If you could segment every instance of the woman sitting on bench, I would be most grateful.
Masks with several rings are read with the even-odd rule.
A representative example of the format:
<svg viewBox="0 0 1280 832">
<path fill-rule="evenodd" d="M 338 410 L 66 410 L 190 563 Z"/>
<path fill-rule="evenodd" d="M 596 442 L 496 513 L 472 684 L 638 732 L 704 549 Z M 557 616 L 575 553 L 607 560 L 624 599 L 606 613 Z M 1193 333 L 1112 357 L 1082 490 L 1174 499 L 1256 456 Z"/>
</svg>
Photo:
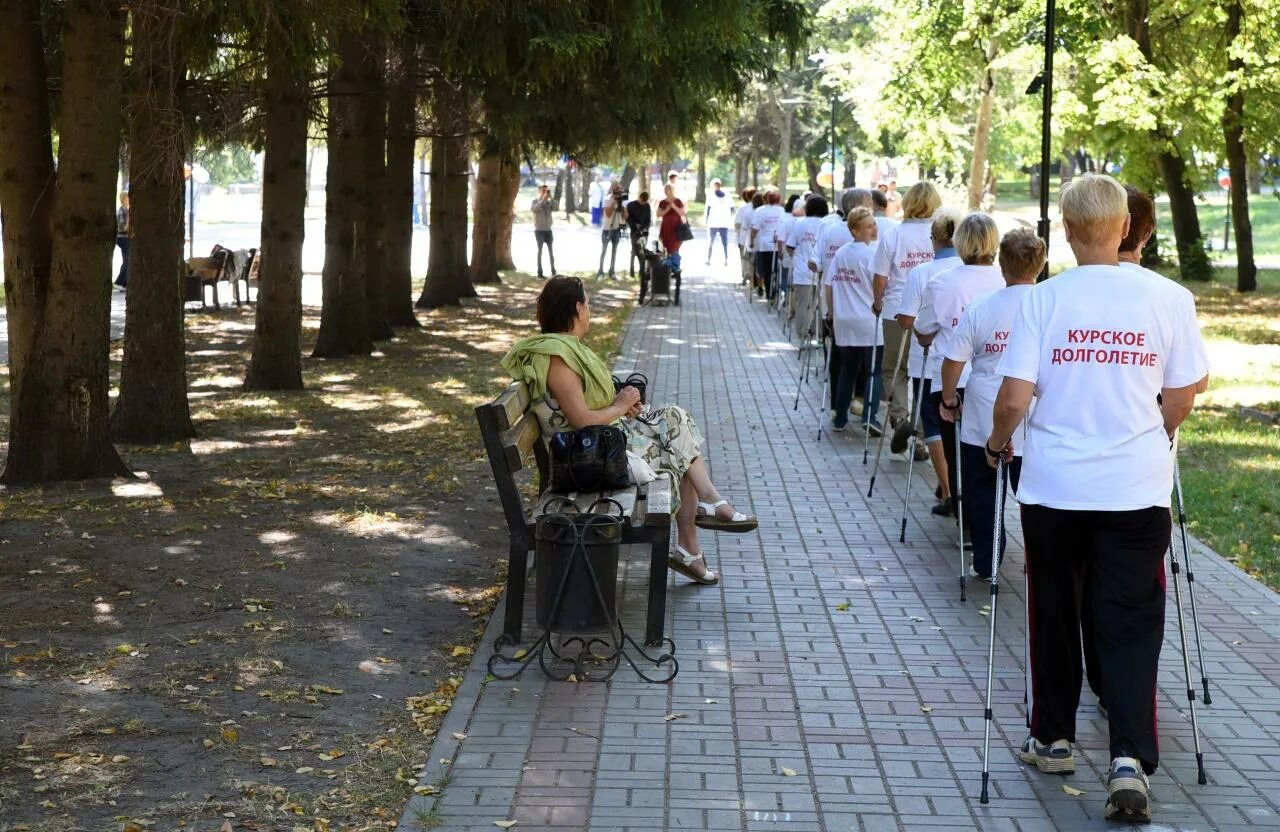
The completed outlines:
<svg viewBox="0 0 1280 832">
<path fill-rule="evenodd" d="M 655 470 L 669 472 L 678 483 L 680 505 L 676 515 L 678 542 L 669 567 L 703 585 L 718 582 L 717 574 L 708 568 L 697 538 L 697 528 L 730 532 L 750 532 L 758 527 L 757 517 L 741 514 L 720 495 L 710 477 L 700 450 L 704 438 L 685 409 L 672 405 L 646 409 L 635 387 L 626 387 L 615 393 L 612 376 L 604 361 L 580 341 L 590 326 L 590 307 L 581 279 L 557 276 L 546 282 L 537 301 L 537 317 L 543 334 L 520 340 L 502 360 L 502 365 L 517 380 L 527 383 L 545 440 L 557 432 L 590 426 L 617 424 L 628 436 L 628 450 L 645 459 Z"/>
</svg>

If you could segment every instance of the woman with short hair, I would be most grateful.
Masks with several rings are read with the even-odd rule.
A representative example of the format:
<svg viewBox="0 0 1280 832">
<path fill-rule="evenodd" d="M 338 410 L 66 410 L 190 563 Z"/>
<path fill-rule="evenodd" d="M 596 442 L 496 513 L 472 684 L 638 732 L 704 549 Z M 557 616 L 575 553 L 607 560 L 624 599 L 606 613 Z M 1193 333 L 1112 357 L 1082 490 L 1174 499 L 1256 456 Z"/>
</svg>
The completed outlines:
<svg viewBox="0 0 1280 832">
<path fill-rule="evenodd" d="M 588 298 L 580 278 L 558 277 L 548 280 L 538 297 L 537 315 L 542 334 L 520 340 L 501 361 L 515 380 L 526 382 L 545 442 L 556 433 L 597 425 L 617 425 L 628 435 L 628 450 L 646 460 L 655 470 L 669 473 L 678 485 L 677 544 L 668 566 L 702 585 L 718 582 L 717 573 L 708 569 L 703 551 L 698 544 L 697 528 L 729 532 L 749 532 L 758 527 L 757 517 L 740 514 L 722 497 L 710 477 L 701 448 L 704 440 L 698 426 L 685 410 L 672 404 L 647 410 L 634 386 L 615 391 L 611 373 L 603 360 L 582 342 L 591 320 Z"/>
</svg>

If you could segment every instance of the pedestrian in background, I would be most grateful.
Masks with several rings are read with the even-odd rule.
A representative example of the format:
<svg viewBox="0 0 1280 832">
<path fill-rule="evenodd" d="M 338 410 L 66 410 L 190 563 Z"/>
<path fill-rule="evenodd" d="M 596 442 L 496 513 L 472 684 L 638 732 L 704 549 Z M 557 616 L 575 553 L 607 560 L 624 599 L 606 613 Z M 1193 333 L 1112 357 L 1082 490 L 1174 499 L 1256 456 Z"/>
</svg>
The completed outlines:
<svg viewBox="0 0 1280 832">
<path fill-rule="evenodd" d="M 550 187 L 544 183 L 538 186 L 538 196 L 532 201 L 531 210 L 534 217 L 535 237 L 537 244 L 537 277 L 544 278 L 542 255 L 543 245 L 547 248 L 551 273 L 553 277 L 558 276 L 554 262 L 553 237 L 552 227 L 553 219 L 553 206 Z"/>
<path fill-rule="evenodd" d="M 716 178 L 711 181 L 712 191 L 707 198 L 705 219 L 708 230 L 708 246 L 706 264 L 710 265 L 715 239 L 719 236 L 722 243 L 724 265 L 727 266 L 728 258 L 728 241 L 729 231 L 733 224 L 734 209 L 731 196 L 722 189 L 722 179 Z"/>
</svg>

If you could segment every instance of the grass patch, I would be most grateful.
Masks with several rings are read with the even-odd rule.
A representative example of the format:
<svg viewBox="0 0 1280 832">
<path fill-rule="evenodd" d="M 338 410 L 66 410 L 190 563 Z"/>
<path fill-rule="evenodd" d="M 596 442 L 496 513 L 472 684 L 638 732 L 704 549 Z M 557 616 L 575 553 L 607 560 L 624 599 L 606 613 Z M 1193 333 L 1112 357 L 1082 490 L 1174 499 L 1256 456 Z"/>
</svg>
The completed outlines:
<svg viewBox="0 0 1280 832">
<path fill-rule="evenodd" d="M 1241 417 L 1241 406 L 1280 413 L 1280 270 L 1260 271 L 1258 292 L 1243 294 L 1234 291 L 1234 269 L 1222 269 L 1212 283 L 1186 285 L 1196 294 L 1200 321 L 1210 353 L 1211 366 L 1210 387 L 1181 431 L 1181 471 L 1191 531 L 1208 545 L 1275 590 L 1280 588 L 1280 427 Z"/>
</svg>

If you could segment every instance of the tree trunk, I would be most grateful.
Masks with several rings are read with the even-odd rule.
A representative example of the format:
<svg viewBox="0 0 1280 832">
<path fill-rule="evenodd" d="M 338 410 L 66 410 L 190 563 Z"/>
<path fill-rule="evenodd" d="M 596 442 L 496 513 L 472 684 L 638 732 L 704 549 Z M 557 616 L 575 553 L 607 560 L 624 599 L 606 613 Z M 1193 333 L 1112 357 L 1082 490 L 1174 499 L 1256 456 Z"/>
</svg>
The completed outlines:
<svg viewBox="0 0 1280 832">
<path fill-rule="evenodd" d="M 1230 48 L 1239 37 L 1243 13 L 1241 0 L 1232 0 L 1227 9 L 1226 35 L 1228 46 L 1228 73 L 1233 76 L 1233 88 L 1227 100 L 1223 116 L 1223 126 L 1230 177 L 1230 194 L 1232 221 L 1236 237 L 1237 259 L 1237 290 L 1241 292 L 1255 291 L 1257 287 L 1257 268 L 1254 258 L 1254 249 L 1248 199 L 1249 193 L 1247 154 L 1243 136 L 1244 94 L 1241 85 L 1244 63 Z"/>
<path fill-rule="evenodd" d="M 747 187 L 748 180 L 747 171 L 747 162 L 745 157 L 740 154 L 735 154 L 735 187 L 738 193 L 743 192 Z"/>
<path fill-rule="evenodd" d="M 308 72 L 300 57 L 283 44 L 266 52 L 267 74 L 264 85 L 264 150 L 259 288 L 252 353 L 244 387 L 253 390 L 300 390 L 304 387 L 301 364 L 302 264 L 306 205 L 310 181 L 307 167 L 301 161 L 307 155 L 308 133 L 307 107 Z"/>
<path fill-rule="evenodd" d="M 485 136 L 479 161 L 473 202 L 470 269 L 472 285 L 500 283 L 496 262 L 500 182 L 502 165 L 503 149 L 498 139 L 491 133 Z"/>
<path fill-rule="evenodd" d="M 1202 281 L 1212 279 L 1213 269 L 1204 246 L 1193 190 L 1187 182 L 1186 163 L 1182 156 L 1163 149 L 1157 156 L 1157 165 L 1170 200 L 1170 211 L 1179 260 L 1180 278 L 1185 281 Z"/>
<path fill-rule="evenodd" d="M 577 206 L 574 184 L 574 179 L 576 171 L 572 169 L 563 170 L 564 180 L 564 184 L 563 195 L 565 203 L 565 209 L 566 219 L 572 214 L 576 212 Z"/>
<path fill-rule="evenodd" d="M 392 326 L 420 327 L 413 310 L 412 264 L 414 179 L 420 175 L 415 167 L 416 121 L 416 83 L 417 49 L 411 37 L 401 36 L 392 56 L 386 146 L 386 178 L 383 190 L 385 231 L 385 279 L 387 319 Z"/>
<path fill-rule="evenodd" d="M 427 272 L 422 293 L 416 303 L 418 308 L 436 308 L 448 305 L 458 305 L 462 297 L 475 297 L 475 291 L 470 279 L 467 261 L 467 212 L 469 169 L 468 141 L 462 134 L 465 127 L 465 110 L 461 104 L 462 92 L 454 89 L 439 89 L 434 97 L 434 106 L 438 128 L 441 134 L 432 138 L 430 189 L 430 222 L 431 230 Z"/>
<path fill-rule="evenodd" d="M 57 174 L 46 163 L 50 157 L 47 85 L 40 53 L 45 46 L 38 28 L 38 5 L 30 0 L 5 3 L 1 17 L 0 89 L 4 90 L 0 135 L 5 174 L 0 180 L 5 226 L 6 259 L 47 252 L 47 260 L 18 265 L 13 276 L 9 318 L 11 387 L 10 440 L 4 482 L 16 484 L 129 474 L 111 443 L 109 432 L 109 314 L 115 230 L 115 189 L 121 124 L 125 10 L 109 0 L 84 0 L 64 5 Z M 32 168 L 41 188 L 52 189 L 52 204 L 47 213 L 41 193 L 25 205 L 14 201 L 33 183 L 23 168 Z M 46 229 L 33 230 L 29 224 L 48 216 Z"/>
<path fill-rule="evenodd" d="M 177 278 L 182 257 L 183 223 L 182 169 L 187 143 L 177 89 L 184 73 L 185 55 L 180 54 L 177 26 L 181 12 L 181 0 L 144 0 L 133 5 L 131 88 L 129 92 L 130 144 L 137 154 L 130 179 L 131 238 L 124 346 L 119 395 L 111 419 L 111 433 L 116 440 L 155 444 L 184 440 L 194 435 L 187 396 L 182 285 Z"/>
<path fill-rule="evenodd" d="M 1063 187 L 1070 182 L 1075 177 L 1075 159 L 1072 154 L 1068 153 L 1063 156 L 1061 166 L 1060 183 Z"/>
<path fill-rule="evenodd" d="M 629 193 L 637 174 L 636 170 L 632 164 L 628 162 L 625 166 L 621 178 L 620 184 L 624 193 Z"/>
<path fill-rule="evenodd" d="M 13 404 L 23 400 L 21 387 L 23 370 L 31 363 L 38 323 L 42 317 L 48 285 L 52 241 L 50 223 L 54 175 L 46 71 L 38 0 L 7 3 L 0 14 L 0 149 L 0 207 L 3 213 L 4 282 L 8 329 L 10 399 Z M 12 421 L 9 441 L 14 441 Z"/>
<path fill-rule="evenodd" d="M 806 156 L 805 163 L 808 176 L 808 186 L 810 191 L 816 195 L 827 196 L 826 189 L 821 186 L 818 181 L 818 177 L 821 170 L 821 163 L 816 159 L 812 157 Z M 833 204 L 831 208 L 834 212 L 839 207 Z"/>
<path fill-rule="evenodd" d="M 337 62 L 330 74 L 329 120 L 327 133 L 328 161 L 326 192 L 325 257 L 322 276 L 323 288 L 321 324 L 313 356 L 319 358 L 339 358 L 348 355 L 369 355 L 373 349 L 369 333 L 364 269 L 366 256 L 363 224 L 360 220 L 361 208 L 366 205 L 363 99 L 360 67 L 364 50 L 357 33 L 347 30 L 337 36 Z"/>
<path fill-rule="evenodd" d="M 394 337 L 387 311 L 386 268 L 386 213 L 384 209 L 384 193 L 387 179 L 386 170 L 387 107 L 386 74 L 387 53 L 384 37 L 371 35 L 362 64 L 366 93 L 363 109 L 364 199 L 361 208 L 361 233 L 364 240 L 364 273 L 368 336 L 371 341 L 388 340 Z"/>
<path fill-rule="evenodd" d="M 568 179 L 565 169 L 558 170 L 553 190 L 552 202 L 553 206 L 553 210 L 559 210 L 562 195 Z"/>
<path fill-rule="evenodd" d="M 705 204 L 707 200 L 706 151 L 705 142 L 700 142 L 697 147 L 697 160 L 698 170 L 694 201 Z"/>
<path fill-rule="evenodd" d="M 782 115 L 780 126 L 780 146 L 777 178 L 777 185 L 781 193 L 785 196 L 788 185 L 790 158 L 793 110 L 789 105 L 781 105 Z"/>
<path fill-rule="evenodd" d="M 519 163 L 514 156 L 508 155 L 504 157 L 500 180 L 497 245 L 495 258 L 498 271 L 516 269 L 512 252 L 512 238 L 516 207 L 521 181 L 521 175 Z"/>
<path fill-rule="evenodd" d="M 579 198 L 578 207 L 579 212 L 590 214 L 591 208 L 591 175 L 592 165 L 583 164 L 579 166 L 581 178 L 578 194 Z"/>
<path fill-rule="evenodd" d="M 752 186 L 758 189 L 760 185 L 759 174 L 759 160 L 758 155 L 753 148 L 750 159 Z"/>
<path fill-rule="evenodd" d="M 986 52 L 986 62 L 979 85 L 979 104 L 975 127 L 971 162 L 968 180 L 968 210 L 976 211 L 981 208 L 983 194 L 987 179 L 986 173 L 989 150 L 994 92 L 994 79 L 991 66 L 998 54 L 998 41 L 992 37 Z"/>
<path fill-rule="evenodd" d="M 424 141 L 422 145 L 422 151 L 419 155 L 415 175 L 418 179 L 418 187 L 419 215 L 423 224 L 427 224 L 428 211 L 429 177 L 429 165 L 428 150 L 429 144 Z M 416 132 L 416 111 L 417 103 L 415 100 L 415 134 Z"/>
</svg>

